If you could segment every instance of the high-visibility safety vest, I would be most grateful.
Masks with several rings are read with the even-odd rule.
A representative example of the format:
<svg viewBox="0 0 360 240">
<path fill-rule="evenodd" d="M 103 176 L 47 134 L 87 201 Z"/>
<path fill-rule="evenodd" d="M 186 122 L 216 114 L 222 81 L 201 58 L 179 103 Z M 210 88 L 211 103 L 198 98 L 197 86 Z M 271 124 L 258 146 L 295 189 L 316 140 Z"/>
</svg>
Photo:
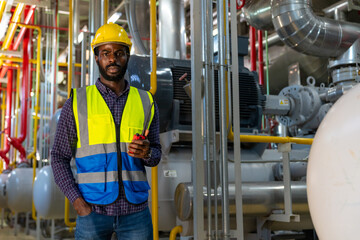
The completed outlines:
<svg viewBox="0 0 360 240">
<path fill-rule="evenodd" d="M 141 134 L 143 129 L 149 129 L 152 120 L 154 115 L 153 99 L 151 94 L 146 91 L 131 87 L 123 111 L 120 125 L 115 124 L 112 114 L 106 103 L 95 85 L 90 86 L 73 90 L 73 109 L 76 125 L 78 138 L 75 157 L 77 169 L 77 179 L 79 189 L 83 197 L 87 202 L 100 205 L 107 205 L 115 202 L 118 198 L 121 184 L 118 183 L 122 181 L 125 194 L 127 201 L 134 204 L 139 204 L 147 201 L 150 187 L 147 181 L 145 169 L 141 159 L 132 157 L 127 154 L 128 146 L 136 133 Z"/>
</svg>

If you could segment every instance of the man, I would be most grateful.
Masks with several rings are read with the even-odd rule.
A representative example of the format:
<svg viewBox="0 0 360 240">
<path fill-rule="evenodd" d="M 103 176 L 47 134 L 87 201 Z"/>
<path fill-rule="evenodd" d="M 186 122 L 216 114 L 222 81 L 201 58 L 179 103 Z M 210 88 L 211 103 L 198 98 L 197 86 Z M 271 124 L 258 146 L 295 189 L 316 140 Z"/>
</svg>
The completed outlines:
<svg viewBox="0 0 360 240">
<path fill-rule="evenodd" d="M 144 166 L 153 167 L 159 163 L 161 156 L 161 147 L 159 141 L 159 122 L 158 109 L 150 93 L 129 86 L 129 82 L 124 77 L 130 56 L 131 43 L 124 29 L 117 24 L 109 23 L 99 28 L 91 45 L 101 74 L 95 85 L 73 90 L 71 97 L 64 104 L 59 121 L 51 154 L 52 158 L 51 163 L 56 183 L 73 205 L 78 215 L 75 235 L 76 239 L 110 239 L 114 231 L 119 239 L 152 239 L 152 224 L 147 202 L 149 186 L 147 182 Z M 70 159 L 75 158 L 77 169 L 77 181 L 75 181 L 70 168 Z M 144 140 L 141 134 L 147 136 Z"/>
</svg>

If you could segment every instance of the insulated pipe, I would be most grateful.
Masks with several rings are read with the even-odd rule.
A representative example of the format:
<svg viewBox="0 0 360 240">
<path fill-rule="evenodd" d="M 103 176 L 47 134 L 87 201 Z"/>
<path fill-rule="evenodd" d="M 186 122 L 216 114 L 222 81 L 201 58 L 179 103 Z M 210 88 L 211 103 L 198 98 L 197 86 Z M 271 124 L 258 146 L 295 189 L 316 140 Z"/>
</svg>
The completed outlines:
<svg viewBox="0 0 360 240">
<path fill-rule="evenodd" d="M 19 151 L 20 155 L 21 162 L 26 162 L 26 152 L 22 144 L 26 137 L 27 133 L 27 128 L 29 101 L 29 91 L 30 93 L 29 84 L 30 75 L 29 68 L 29 61 L 30 51 L 29 46 L 30 30 L 26 31 L 23 43 L 23 61 L 22 68 L 23 74 L 21 92 L 22 90 L 21 97 L 21 103 L 22 101 L 21 110 L 21 135 L 17 138 L 10 138 L 10 144 Z M 28 30 L 25 27 L 24 29 Z"/>
<path fill-rule="evenodd" d="M 20 45 L 24 36 L 25 32 L 27 29 L 22 27 L 16 38 L 13 45 L 12 46 L 11 45 L 9 50 L 13 50 L 16 51 Z M 29 24 L 30 21 L 35 11 L 36 5 L 32 5 L 28 11 L 24 21 L 25 24 Z M 5 75 L 8 68 L 7 66 L 4 66 L 1 71 L 0 76 L 0 78 L 3 78 Z M 5 63 L 11 63 L 11 61 L 9 60 Z"/>
<path fill-rule="evenodd" d="M 244 14 L 245 19 L 249 24 L 249 25 L 254 27 L 259 30 L 272 30 L 273 28 L 270 4 L 270 1 L 258 0 L 249 0 L 251 1 L 246 1 L 246 2 L 242 10 Z"/>
<path fill-rule="evenodd" d="M 140 34 L 138 29 L 138 25 L 136 19 L 135 3 L 139 0 L 131 0 L 133 1 L 129 1 L 125 6 L 126 14 L 128 21 L 130 31 L 131 35 L 133 38 L 134 44 L 141 54 L 145 55 L 149 54 L 149 52 L 144 45 L 141 39 Z"/>
<path fill-rule="evenodd" d="M 151 64 L 150 86 L 150 90 L 149 90 L 152 95 L 155 95 L 157 88 L 157 69 L 156 46 L 156 0 L 150 0 L 150 42 L 151 46 L 150 50 Z M 151 186 L 152 190 L 151 194 L 152 200 L 152 212 L 153 234 L 153 240 L 159 240 L 158 225 L 158 217 L 159 219 L 158 212 L 158 167 L 151 167 Z"/>
<path fill-rule="evenodd" d="M 247 182 L 242 184 L 243 206 L 243 213 L 247 216 L 269 216 L 273 210 L 284 209 L 284 185 L 282 181 L 274 181 L 272 182 Z M 180 220 L 185 221 L 192 219 L 193 213 L 193 207 L 192 203 L 195 192 L 193 188 L 192 183 L 180 183 L 176 188 L 174 197 L 176 213 Z M 309 209 L 307 201 L 306 186 L 305 182 L 295 181 L 291 182 L 292 206 L 294 213 L 301 214 L 309 214 Z M 236 214 L 234 206 L 236 197 L 235 192 L 235 184 L 229 184 L 230 206 L 229 211 L 232 216 Z M 203 199 L 206 200 L 206 186 L 203 189 Z M 221 188 L 217 191 L 221 192 Z M 211 191 L 214 192 L 213 188 Z"/>
<path fill-rule="evenodd" d="M 334 21 L 336 20 L 316 16 L 310 6 L 310 0 L 273 0 L 271 3 L 272 17 L 272 21 L 276 30 L 282 41 L 295 50 L 310 55 L 324 57 L 338 57 L 348 49 L 360 36 L 360 25 L 355 23 Z"/>
<path fill-rule="evenodd" d="M 12 102 L 12 98 L 13 78 L 13 70 L 9 70 L 7 74 L 8 80 L 7 84 L 6 103 L 6 114 L 5 129 L 3 129 L 5 136 L 4 147 L 0 152 L 0 156 L 5 162 L 5 168 L 7 168 L 9 164 L 9 159 L 6 155 L 9 151 L 10 150 L 10 146 L 8 138 L 10 137 L 11 129 L 11 118 Z"/>
</svg>

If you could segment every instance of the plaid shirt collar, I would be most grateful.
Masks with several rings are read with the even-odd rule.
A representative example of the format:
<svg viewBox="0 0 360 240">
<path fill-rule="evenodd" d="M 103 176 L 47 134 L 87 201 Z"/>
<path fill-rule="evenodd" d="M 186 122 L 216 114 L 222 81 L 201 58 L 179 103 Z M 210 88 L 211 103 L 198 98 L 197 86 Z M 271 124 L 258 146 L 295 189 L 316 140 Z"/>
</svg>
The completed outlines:
<svg viewBox="0 0 360 240">
<path fill-rule="evenodd" d="M 100 80 L 100 78 L 98 78 L 95 85 L 101 94 L 102 95 L 104 96 L 109 95 L 110 97 L 117 98 L 123 96 L 124 94 L 128 94 L 130 87 L 130 86 L 129 82 L 125 79 L 124 78 L 125 84 L 125 90 L 118 96 L 109 88 L 103 84 Z"/>
</svg>

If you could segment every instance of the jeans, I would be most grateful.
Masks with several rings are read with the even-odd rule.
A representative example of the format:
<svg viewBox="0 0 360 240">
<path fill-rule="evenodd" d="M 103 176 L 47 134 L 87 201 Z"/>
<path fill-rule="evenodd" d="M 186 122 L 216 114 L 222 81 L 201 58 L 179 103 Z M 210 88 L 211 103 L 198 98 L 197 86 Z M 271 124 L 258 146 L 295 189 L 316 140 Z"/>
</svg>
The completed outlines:
<svg viewBox="0 0 360 240">
<path fill-rule="evenodd" d="M 153 232 L 151 216 L 148 207 L 146 209 L 140 212 L 135 213 L 127 215 L 119 216 L 108 216 L 99 214 L 92 212 L 86 216 L 78 216 L 76 223 L 75 240 L 110 240 L 113 232 L 116 232 L 117 238 L 119 240 L 153 240 Z"/>
</svg>

